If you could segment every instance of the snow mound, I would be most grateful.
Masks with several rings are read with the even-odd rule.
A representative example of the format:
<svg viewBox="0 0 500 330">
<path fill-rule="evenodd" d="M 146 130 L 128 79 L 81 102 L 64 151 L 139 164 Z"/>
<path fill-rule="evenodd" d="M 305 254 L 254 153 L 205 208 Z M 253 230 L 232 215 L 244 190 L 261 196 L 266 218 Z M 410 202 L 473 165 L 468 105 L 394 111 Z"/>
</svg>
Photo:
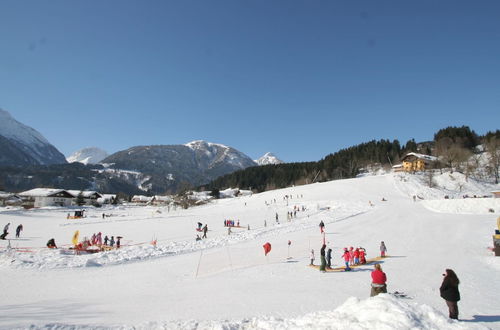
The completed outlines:
<svg viewBox="0 0 500 330">
<path fill-rule="evenodd" d="M 473 329 L 488 329 L 478 324 L 464 323 L 453 321 L 429 306 L 409 302 L 403 299 L 397 298 L 389 294 L 381 294 L 378 296 L 362 300 L 354 297 L 350 298 L 333 311 L 324 311 L 306 314 L 295 318 L 281 318 L 265 316 L 239 320 L 216 320 L 200 321 L 194 320 L 184 321 L 148 322 L 132 326 L 128 325 L 101 326 L 89 325 L 68 325 L 64 324 L 30 325 L 30 329 L 135 329 L 229 329 L 233 330 L 242 329 L 330 329 L 334 330 L 355 329 L 434 329 L 438 330 Z"/>
</svg>

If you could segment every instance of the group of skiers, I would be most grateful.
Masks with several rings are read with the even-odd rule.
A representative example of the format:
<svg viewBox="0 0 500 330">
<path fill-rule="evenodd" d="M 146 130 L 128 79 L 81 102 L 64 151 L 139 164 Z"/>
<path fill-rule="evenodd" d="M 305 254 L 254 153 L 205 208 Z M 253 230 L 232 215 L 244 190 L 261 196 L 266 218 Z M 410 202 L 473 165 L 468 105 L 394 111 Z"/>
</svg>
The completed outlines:
<svg viewBox="0 0 500 330">
<path fill-rule="evenodd" d="M 240 221 L 238 220 L 236 221 L 228 219 L 225 219 L 224 222 L 224 227 L 240 227 Z"/>
<path fill-rule="evenodd" d="M 9 234 L 9 230 L 10 222 L 4 226 L 2 235 L 0 235 L 0 239 L 1 239 L 5 240 L 7 235 Z M 19 224 L 16 228 L 16 238 L 19 238 L 20 236 L 20 234 L 23 229 L 23 225 L 21 224 Z"/>
</svg>

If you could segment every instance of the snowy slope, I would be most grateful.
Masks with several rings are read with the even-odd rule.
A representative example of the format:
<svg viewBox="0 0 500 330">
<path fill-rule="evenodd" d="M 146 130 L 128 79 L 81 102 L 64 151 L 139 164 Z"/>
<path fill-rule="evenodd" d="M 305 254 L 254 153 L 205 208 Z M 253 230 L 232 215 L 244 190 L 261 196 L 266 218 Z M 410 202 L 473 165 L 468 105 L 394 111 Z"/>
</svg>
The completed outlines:
<svg viewBox="0 0 500 330">
<path fill-rule="evenodd" d="M 263 156 L 256 160 L 253 160 L 259 165 L 280 164 L 284 162 L 279 159 L 273 154 L 269 152 L 265 153 Z"/>
<path fill-rule="evenodd" d="M 31 210 L 0 209 L 0 226 L 11 221 L 11 230 L 21 222 L 25 228 L 20 239 L 9 242 L 15 249 L 5 249 L 8 241 L 0 241 L 0 282 L 2 289 L 0 328 L 34 328 L 83 329 L 91 328 L 186 329 L 482 329 L 487 328 L 500 329 L 497 298 L 500 282 L 495 280 L 500 270 L 500 258 L 495 258 L 486 247 L 492 244 L 491 237 L 500 208 L 499 201 L 491 198 L 481 199 L 496 213 L 486 214 L 470 205 L 471 214 L 463 214 L 460 209 L 446 206 L 459 199 L 446 199 L 437 196 L 437 188 L 426 187 L 417 176 L 407 176 L 403 181 L 399 176 L 385 175 L 313 184 L 222 200 L 196 208 L 176 209 L 125 206 L 101 209 L 89 209 L 87 219 L 66 220 L 67 209 L 54 208 Z M 321 273 L 307 266 L 310 249 L 319 250 L 322 240 L 318 227 L 320 219 L 326 223 L 326 241 L 333 250 L 333 264 L 341 265 L 340 252 L 345 246 L 364 246 L 370 258 L 377 255 L 380 241 L 385 240 L 390 257 L 383 260 L 382 266 L 388 277 L 388 292 L 404 291 L 407 299 L 384 295 L 368 299 L 371 265 L 363 266 L 350 273 Z M 76 229 L 84 236 L 100 231 L 104 234 L 124 237 L 122 249 L 91 255 L 74 255 L 42 247 L 53 236 L 62 248 L 67 247 Z M 438 296 L 444 268 L 454 268 L 461 280 L 460 321 L 448 321 L 445 302 Z M 198 220 L 209 225 L 208 239 L 195 242 L 195 227 Z M 223 224 L 224 219 L 240 220 L 243 228 L 235 228 L 230 236 Z M 431 197 L 441 206 L 438 213 L 426 206 Z M 265 258 L 262 246 L 266 242 L 272 243 L 272 252 Z M 296 218 L 288 221 L 286 214 L 299 206 Z M 478 193 L 487 194 L 491 187 L 477 184 Z M 473 203 L 477 198 L 461 198 L 462 205 Z M 415 191 L 423 198 L 412 201 Z M 156 247 L 150 243 L 152 238 L 158 239 Z M 103 220 L 102 213 L 110 215 Z"/>
<path fill-rule="evenodd" d="M 85 164 L 96 164 L 98 163 L 108 156 L 107 152 L 99 148 L 95 147 L 87 147 L 75 152 L 65 159 L 70 163 L 75 162 L 79 162 Z"/>
<path fill-rule="evenodd" d="M 17 154 L 9 155 L 1 155 L 6 159 L 2 161 L 9 165 L 40 164 L 50 164 L 65 163 L 66 161 L 63 155 L 52 145 L 37 131 L 32 128 L 21 123 L 14 119 L 7 111 L 0 109 L 0 135 L 6 138 L 14 147 L 9 149 L 9 153 L 22 153 L 22 157 L 17 156 Z M 9 164 L 9 159 L 15 160 L 24 159 L 21 163 L 13 163 Z M 34 160 L 25 159 L 25 156 L 31 157 Z"/>
</svg>

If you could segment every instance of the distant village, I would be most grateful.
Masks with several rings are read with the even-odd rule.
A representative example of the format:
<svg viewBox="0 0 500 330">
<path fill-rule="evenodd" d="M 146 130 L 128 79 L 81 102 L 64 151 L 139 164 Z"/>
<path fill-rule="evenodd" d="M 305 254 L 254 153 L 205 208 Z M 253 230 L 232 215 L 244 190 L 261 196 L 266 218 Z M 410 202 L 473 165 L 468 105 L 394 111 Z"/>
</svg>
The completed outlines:
<svg viewBox="0 0 500 330">
<path fill-rule="evenodd" d="M 153 196 L 135 195 L 129 200 L 119 200 L 117 194 L 102 194 L 96 191 L 86 191 L 46 188 L 37 188 L 19 193 L 10 193 L 0 191 L 0 206 L 21 206 L 27 209 L 54 206 L 66 207 L 75 206 L 101 206 L 105 204 L 121 204 L 125 202 L 134 205 L 173 206 L 180 206 L 186 208 L 191 205 L 201 204 L 212 198 L 208 192 L 200 193 L 192 192 L 186 196 L 176 196 L 170 195 L 166 196 L 158 195 Z M 401 164 L 392 165 L 393 172 L 401 172 L 414 173 L 421 172 L 431 168 L 433 163 L 437 161 L 437 157 L 421 154 L 411 152 L 401 159 Z M 241 191 L 238 189 L 229 189 L 220 197 L 234 197 L 240 194 L 251 194 L 251 191 Z M 500 198 L 500 191 L 492 191 L 493 197 Z"/>
</svg>

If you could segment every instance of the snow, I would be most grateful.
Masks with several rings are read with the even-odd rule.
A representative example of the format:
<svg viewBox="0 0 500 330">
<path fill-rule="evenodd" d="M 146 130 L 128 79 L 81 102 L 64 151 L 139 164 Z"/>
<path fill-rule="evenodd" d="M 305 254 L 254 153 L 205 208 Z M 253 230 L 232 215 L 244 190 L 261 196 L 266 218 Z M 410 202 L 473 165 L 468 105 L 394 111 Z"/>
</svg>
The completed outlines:
<svg viewBox="0 0 500 330">
<path fill-rule="evenodd" d="M 259 165 L 280 164 L 284 162 L 279 159 L 273 154 L 269 152 L 268 152 L 263 155 L 263 156 L 256 160 L 253 160 Z"/>
<path fill-rule="evenodd" d="M 390 174 L 299 186 L 257 194 L 240 190 L 238 197 L 214 200 L 204 205 L 186 209 L 148 206 L 109 206 L 101 208 L 87 208 L 85 219 L 65 219 L 69 210 L 64 208 L 22 209 L 0 208 L 0 226 L 10 222 L 12 231 L 20 222 L 25 227 L 20 239 L 9 240 L 13 249 L 7 249 L 8 241 L 0 241 L 1 329 L 111 329 L 482 329 L 500 329 L 498 306 L 500 260 L 487 247 L 492 245 L 492 237 L 500 211 L 497 198 L 463 198 L 463 195 L 487 195 L 500 186 L 469 179 L 460 185 L 452 184 L 464 178 L 448 173 L 439 178 L 439 186 L 429 188 L 424 175 Z M 310 249 L 320 250 L 321 242 L 318 226 L 320 219 L 325 222 L 327 244 L 333 249 L 333 264 L 340 266 L 340 253 L 344 246 L 364 246 L 370 258 L 377 255 L 379 242 L 384 239 L 390 256 L 382 261 L 382 268 L 388 274 L 388 292 L 405 292 L 406 297 L 384 294 L 369 299 L 371 265 L 362 266 L 351 272 L 321 273 L 307 266 Z M 76 229 L 82 237 L 101 231 L 105 235 L 123 236 L 121 249 L 86 255 L 73 255 L 67 248 Z M 446 303 L 438 296 L 444 268 L 454 268 L 461 281 L 460 321 L 448 320 Z M 198 221 L 208 225 L 208 238 L 197 242 L 195 228 Z M 224 219 L 239 220 L 243 228 L 233 228 L 230 236 L 223 224 Z M 43 246 L 53 236 L 61 249 L 51 251 Z M 272 252 L 265 258 L 262 245 L 267 242 L 272 243 Z M 287 212 L 294 211 L 294 206 L 300 207 L 296 217 L 287 222 Z M 234 196 L 237 189 L 230 189 L 223 193 Z M 196 194 L 197 198 L 208 197 L 206 192 Z M 484 212 L 491 207 L 495 213 Z M 277 212 L 279 223 L 274 220 Z"/>
<path fill-rule="evenodd" d="M 26 145 L 31 145 L 44 146 L 50 144 L 41 134 L 32 128 L 21 123 L 14 119 L 10 114 L 10 113 L 0 108 L 0 129 L 1 135 L 6 137 L 20 142 Z"/>
<path fill-rule="evenodd" d="M 85 164 L 85 165 L 90 164 L 97 164 L 108 156 L 107 152 L 99 148 L 95 147 L 88 147 L 75 152 L 65 159 L 70 163 L 75 162 L 79 162 Z"/>
</svg>

